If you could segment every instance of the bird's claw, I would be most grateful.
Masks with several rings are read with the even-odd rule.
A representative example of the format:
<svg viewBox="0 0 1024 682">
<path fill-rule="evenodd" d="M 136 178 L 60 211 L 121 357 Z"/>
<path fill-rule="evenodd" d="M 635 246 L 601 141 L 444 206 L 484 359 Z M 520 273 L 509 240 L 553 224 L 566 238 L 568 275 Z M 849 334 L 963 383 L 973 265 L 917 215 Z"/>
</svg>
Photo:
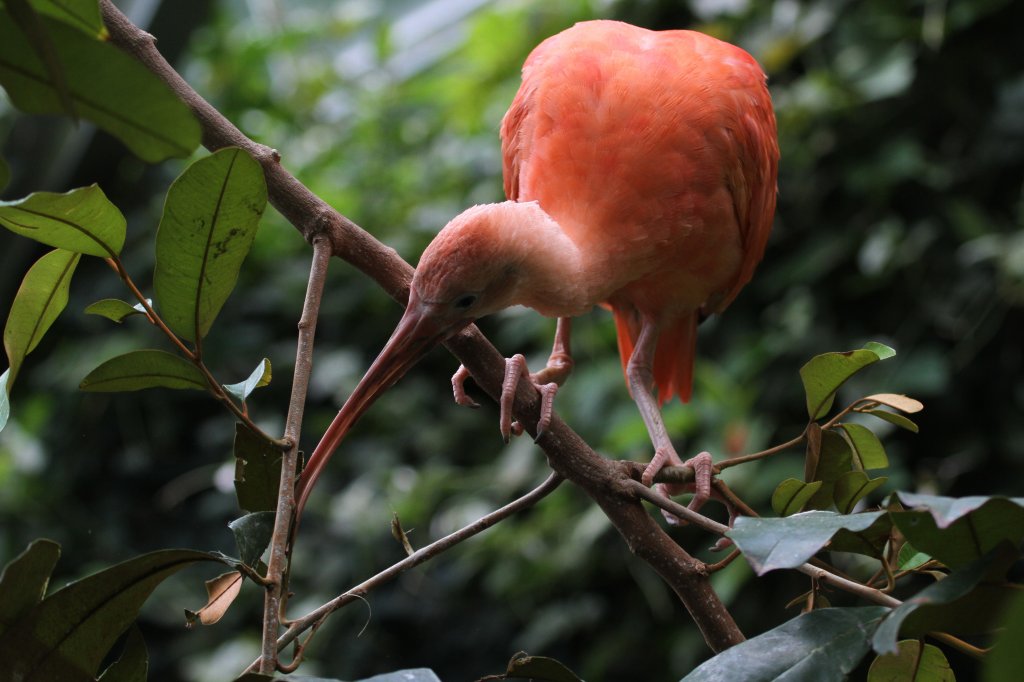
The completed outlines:
<svg viewBox="0 0 1024 682">
<path fill-rule="evenodd" d="M 551 382 L 543 384 L 538 384 L 534 375 L 530 375 L 524 355 L 517 354 L 506 360 L 506 367 L 499 404 L 500 408 L 499 427 L 505 443 L 509 443 L 512 435 L 519 436 L 525 431 L 519 422 L 512 419 L 512 411 L 515 395 L 519 382 L 524 378 L 530 380 L 540 393 L 541 397 L 540 415 L 538 419 L 535 442 L 540 439 L 549 426 L 553 412 L 553 401 L 558 389 L 558 384 Z"/>
<path fill-rule="evenodd" d="M 650 486 L 658 472 L 665 466 L 690 466 L 694 471 L 694 483 L 683 484 L 658 483 L 655 488 L 660 494 L 670 497 L 689 491 L 693 491 L 693 496 L 687 508 L 696 513 L 712 496 L 711 480 L 714 473 L 713 461 L 709 452 L 702 452 L 683 463 L 673 449 L 659 448 L 642 474 L 641 481 L 644 485 Z M 684 522 L 677 516 L 664 510 L 662 512 L 668 522 L 673 525 L 680 525 Z"/>
<path fill-rule="evenodd" d="M 473 408 L 479 408 L 479 404 L 470 397 L 465 390 L 464 383 L 471 375 L 464 365 L 460 365 L 458 369 L 453 375 L 451 380 L 452 384 L 455 402 L 461 406 Z"/>
</svg>

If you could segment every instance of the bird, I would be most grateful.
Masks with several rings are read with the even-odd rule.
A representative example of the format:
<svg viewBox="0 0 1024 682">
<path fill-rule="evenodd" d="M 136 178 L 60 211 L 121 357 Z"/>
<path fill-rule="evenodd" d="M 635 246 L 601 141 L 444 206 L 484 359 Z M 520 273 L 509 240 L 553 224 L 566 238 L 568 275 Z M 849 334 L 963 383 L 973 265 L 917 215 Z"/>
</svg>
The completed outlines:
<svg viewBox="0 0 1024 682">
<path fill-rule="evenodd" d="M 520 380 L 532 381 L 543 397 L 537 439 L 549 425 L 554 395 L 572 371 L 571 320 L 599 305 L 612 311 L 626 384 L 648 431 L 655 452 L 641 479 L 649 487 L 662 466 L 690 464 L 695 470 L 696 490 L 689 507 L 696 509 L 709 497 L 713 465 L 708 452 L 682 462 L 666 429 L 659 408 L 673 397 L 690 400 L 698 323 L 709 315 L 723 312 L 749 281 L 764 252 L 774 217 L 779 153 L 775 116 L 763 69 L 746 50 L 700 32 L 688 30 L 653 31 L 614 20 L 580 22 L 539 43 L 523 64 L 521 85 L 500 125 L 505 201 L 471 207 L 448 222 L 423 252 L 411 282 L 407 306 L 396 329 L 323 436 L 300 475 L 296 490 L 296 518 L 301 514 L 316 479 L 355 421 L 431 348 L 482 317 L 514 305 L 524 305 L 557 321 L 552 355 L 544 369 L 531 374 L 521 354 L 508 359 L 501 401 L 500 429 L 505 439 L 520 430 L 511 417 L 512 397 Z M 456 402 L 473 406 L 463 386 L 470 373 L 461 366 L 451 381 Z M 658 483 L 665 494 L 679 494 L 681 488 Z"/>
</svg>

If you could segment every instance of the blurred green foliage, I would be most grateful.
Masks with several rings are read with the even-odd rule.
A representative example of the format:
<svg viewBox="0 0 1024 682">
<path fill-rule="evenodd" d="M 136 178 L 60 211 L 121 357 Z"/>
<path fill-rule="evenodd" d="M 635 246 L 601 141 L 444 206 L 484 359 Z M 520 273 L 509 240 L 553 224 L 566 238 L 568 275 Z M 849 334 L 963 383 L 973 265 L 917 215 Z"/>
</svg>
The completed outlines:
<svg viewBox="0 0 1024 682">
<path fill-rule="evenodd" d="M 463 207 L 502 198 L 497 126 L 518 85 L 518 68 L 534 44 L 578 20 L 607 16 L 654 28 L 692 27 L 738 43 L 765 64 L 777 110 L 783 156 L 775 230 L 756 278 L 726 313 L 702 326 L 693 403 L 666 405 L 666 424 L 688 453 L 708 448 L 719 458 L 789 439 L 803 428 L 805 407 L 797 370 L 811 355 L 881 340 L 898 349 L 899 356 L 856 377 L 847 393 L 907 392 L 925 402 L 918 436 L 893 429 L 886 441 L 893 469 L 873 500 L 896 488 L 955 494 L 1020 494 L 1024 436 L 1022 371 L 1024 280 L 1024 56 L 1017 33 L 1024 22 L 1024 5 L 1006 0 L 887 2 L 751 2 L 747 0 L 510 2 L 247 2 L 223 0 L 201 26 L 182 10 L 175 19 L 195 31 L 181 69 L 187 80 L 250 136 L 281 151 L 284 164 L 314 191 L 413 263 L 433 234 Z M 535 509 L 502 524 L 338 614 L 319 633 L 301 672 L 353 678 L 408 666 L 427 666 L 453 681 L 498 671 L 517 649 L 559 658 L 587 679 L 666 679 L 689 670 L 708 653 L 684 609 L 648 567 L 631 555 L 606 519 L 578 490 L 565 486 Z M 123 395 L 82 395 L 74 389 L 89 370 L 118 353 L 163 343 L 138 317 L 119 325 L 79 312 L 98 299 L 125 295 L 102 263 L 82 263 L 65 313 L 20 373 L 10 424 L 0 437 L 0 549 L 8 559 L 39 535 L 62 542 L 66 578 L 150 549 L 177 546 L 232 551 L 231 419 L 209 398 L 166 391 Z M 436 350 L 363 418 L 313 494 L 294 559 L 294 616 L 403 557 L 388 528 L 395 511 L 416 547 L 467 523 L 541 481 L 547 472 L 543 453 L 525 439 L 503 446 L 493 405 L 466 411 L 449 400 L 453 358 Z M 310 250 L 293 228 L 268 211 L 238 284 L 203 349 L 222 382 L 241 381 L 264 356 L 273 362 L 275 382 L 250 396 L 249 407 L 261 428 L 281 432 Z M 11 177 L 3 198 L 99 182 L 130 219 L 124 259 L 135 278 L 149 286 L 153 239 L 164 193 L 181 166 L 145 167 L 99 133 L 15 115 L 0 103 L 0 132 Z M 303 444 L 308 451 L 390 333 L 400 308 L 357 272 L 336 260 L 323 304 Z M 190 574 L 159 589 L 143 612 L 153 680 L 224 680 L 256 655 L 260 592 L 250 588 L 219 625 L 182 635 L 180 609 L 203 603 L 200 575 Z M 622 381 L 610 317 L 596 310 L 575 325 L 576 372 L 558 397 L 558 412 L 595 448 L 614 457 L 649 458 L 647 435 Z M 782 607 L 807 585 L 801 577 L 771 574 L 755 581 L 740 561 L 714 577 L 743 630 L 752 635 L 795 615 Z M 524 352 L 537 367 L 545 360 L 555 323 L 526 310 L 511 310 L 481 324 L 503 353 Z M 800 452 L 729 470 L 726 481 L 763 511 L 778 481 L 802 473 Z M 5 232 L 0 260 L 0 300 L 7 302 L 37 251 Z M 672 531 L 686 547 L 709 559 L 709 536 L 687 527 Z"/>
</svg>

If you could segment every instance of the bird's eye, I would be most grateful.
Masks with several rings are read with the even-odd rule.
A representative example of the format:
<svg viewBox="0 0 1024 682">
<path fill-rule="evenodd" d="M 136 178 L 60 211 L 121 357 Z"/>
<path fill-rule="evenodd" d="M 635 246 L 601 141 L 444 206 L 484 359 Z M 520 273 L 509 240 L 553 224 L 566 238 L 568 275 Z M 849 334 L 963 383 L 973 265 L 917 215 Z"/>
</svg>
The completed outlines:
<svg viewBox="0 0 1024 682">
<path fill-rule="evenodd" d="M 478 297 L 474 294 L 466 294 L 461 296 L 454 301 L 454 306 L 455 308 L 464 310 L 470 308 L 476 301 Z"/>
</svg>

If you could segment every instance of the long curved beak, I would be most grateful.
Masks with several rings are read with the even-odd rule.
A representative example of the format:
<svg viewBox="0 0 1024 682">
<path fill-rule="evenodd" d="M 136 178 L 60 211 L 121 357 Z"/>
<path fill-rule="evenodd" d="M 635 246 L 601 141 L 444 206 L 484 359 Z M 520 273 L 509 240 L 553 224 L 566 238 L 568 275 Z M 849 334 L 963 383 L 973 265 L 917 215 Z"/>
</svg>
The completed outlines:
<svg viewBox="0 0 1024 682">
<path fill-rule="evenodd" d="M 295 518 L 299 518 L 312 488 L 326 464 L 349 430 L 382 393 L 400 378 L 435 345 L 453 332 L 452 325 L 445 325 L 434 312 L 431 305 L 411 299 L 408 307 L 390 338 L 332 422 L 306 464 L 297 484 L 297 502 Z"/>
</svg>

